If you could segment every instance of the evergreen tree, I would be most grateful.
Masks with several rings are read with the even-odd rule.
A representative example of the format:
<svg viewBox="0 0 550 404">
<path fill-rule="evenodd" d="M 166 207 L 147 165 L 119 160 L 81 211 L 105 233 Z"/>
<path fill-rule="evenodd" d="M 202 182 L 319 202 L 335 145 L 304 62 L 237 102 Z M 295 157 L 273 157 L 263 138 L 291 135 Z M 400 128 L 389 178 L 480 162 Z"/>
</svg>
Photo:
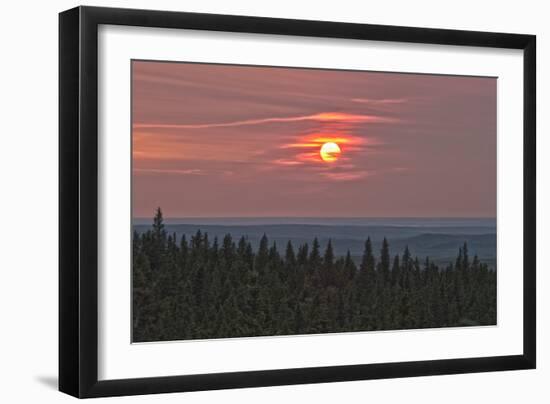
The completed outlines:
<svg viewBox="0 0 550 404">
<path fill-rule="evenodd" d="M 326 287 L 330 285 L 334 285 L 336 281 L 336 275 L 334 269 L 334 253 L 331 240 L 329 239 L 325 252 L 323 260 L 323 265 L 322 276 L 321 276 L 323 287 Z"/>
<path fill-rule="evenodd" d="M 386 238 L 384 237 L 381 250 L 380 257 L 379 269 L 381 277 L 381 282 L 384 286 L 389 281 L 390 275 L 390 257 L 389 244 Z"/>
<path fill-rule="evenodd" d="M 258 272 L 262 272 L 266 267 L 269 260 L 269 254 L 268 239 L 265 233 L 260 240 L 259 248 L 255 260 L 255 268 Z"/>
</svg>

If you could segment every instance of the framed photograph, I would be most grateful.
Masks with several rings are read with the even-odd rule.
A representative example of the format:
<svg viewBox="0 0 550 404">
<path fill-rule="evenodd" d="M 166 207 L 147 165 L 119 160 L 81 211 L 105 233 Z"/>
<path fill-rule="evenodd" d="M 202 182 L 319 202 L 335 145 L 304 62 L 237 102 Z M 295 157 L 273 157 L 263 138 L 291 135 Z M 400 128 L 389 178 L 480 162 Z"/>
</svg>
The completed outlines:
<svg viewBox="0 0 550 404">
<path fill-rule="evenodd" d="M 79 398 L 478 372 L 536 368 L 535 305 L 535 36 L 525 35 L 173 12 L 80 7 L 60 13 L 60 255 L 59 390 Z"/>
</svg>

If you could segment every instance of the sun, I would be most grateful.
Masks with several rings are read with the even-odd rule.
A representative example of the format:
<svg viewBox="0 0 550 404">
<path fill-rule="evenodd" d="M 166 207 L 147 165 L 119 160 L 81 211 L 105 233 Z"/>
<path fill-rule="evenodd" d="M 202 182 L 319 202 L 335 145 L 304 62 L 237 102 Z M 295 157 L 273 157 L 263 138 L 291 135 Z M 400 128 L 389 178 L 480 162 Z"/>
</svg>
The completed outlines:
<svg viewBox="0 0 550 404">
<path fill-rule="evenodd" d="M 321 159 L 325 162 L 335 162 L 340 157 L 341 151 L 339 145 L 333 142 L 327 142 L 322 145 L 320 149 L 320 155 Z"/>
</svg>

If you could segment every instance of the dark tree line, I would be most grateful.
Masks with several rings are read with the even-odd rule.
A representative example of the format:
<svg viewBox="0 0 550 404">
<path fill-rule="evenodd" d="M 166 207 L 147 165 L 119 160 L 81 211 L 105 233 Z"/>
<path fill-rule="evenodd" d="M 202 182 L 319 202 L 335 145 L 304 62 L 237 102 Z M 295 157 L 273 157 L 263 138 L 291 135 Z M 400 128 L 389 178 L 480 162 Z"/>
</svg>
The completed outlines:
<svg viewBox="0 0 550 404">
<path fill-rule="evenodd" d="M 141 234 L 133 233 L 133 341 L 142 341 L 221 338 L 230 337 L 423 328 L 496 324 L 496 273 L 475 256 L 470 258 L 466 244 L 460 248 L 455 262 L 442 269 L 426 258 L 422 263 L 406 249 L 401 256 L 391 257 L 388 241 L 384 239 L 379 254 L 375 253 L 372 243 L 367 238 L 361 263 L 357 267 L 349 253 L 343 257 L 336 257 L 330 241 L 323 252 L 317 239 L 296 249 L 290 242 L 281 250 L 264 235 L 257 251 L 253 250 L 249 241 L 244 237 L 234 241 L 229 233 L 221 240 L 209 239 L 208 235 L 199 231 L 189 239 L 167 234 L 159 208 L 151 230 Z"/>
</svg>

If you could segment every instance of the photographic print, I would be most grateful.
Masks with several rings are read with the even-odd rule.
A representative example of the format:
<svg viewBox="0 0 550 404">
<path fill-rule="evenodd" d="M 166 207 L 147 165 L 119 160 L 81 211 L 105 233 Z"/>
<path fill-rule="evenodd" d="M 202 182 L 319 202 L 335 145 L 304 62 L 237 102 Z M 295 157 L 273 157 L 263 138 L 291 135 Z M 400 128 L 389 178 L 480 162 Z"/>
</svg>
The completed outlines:
<svg viewBox="0 0 550 404">
<path fill-rule="evenodd" d="M 135 60 L 131 62 L 132 110 L 132 341 L 143 342 L 481 326 L 497 325 L 496 199 L 497 181 L 497 78 L 482 77 Z"/>
</svg>

